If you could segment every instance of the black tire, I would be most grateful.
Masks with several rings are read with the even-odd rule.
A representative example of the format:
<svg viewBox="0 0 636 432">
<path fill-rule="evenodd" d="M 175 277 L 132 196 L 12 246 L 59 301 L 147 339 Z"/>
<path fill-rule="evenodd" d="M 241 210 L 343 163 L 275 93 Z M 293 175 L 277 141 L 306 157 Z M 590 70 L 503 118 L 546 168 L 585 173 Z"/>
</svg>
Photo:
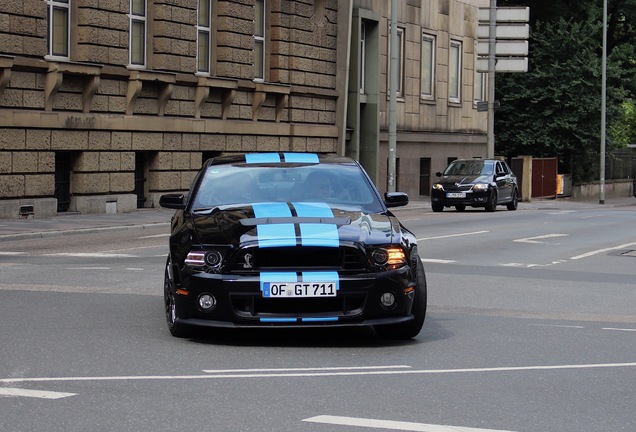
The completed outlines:
<svg viewBox="0 0 636 432">
<path fill-rule="evenodd" d="M 444 206 L 440 204 L 432 204 L 432 208 L 433 212 L 442 212 L 444 208 Z"/>
<path fill-rule="evenodd" d="M 492 190 L 489 195 L 488 198 L 487 202 L 485 206 L 485 210 L 488 212 L 493 212 L 496 210 L 497 202 L 497 192 L 494 190 Z"/>
<path fill-rule="evenodd" d="M 423 326 L 425 320 L 427 304 L 427 288 L 425 272 L 422 262 L 418 258 L 417 271 L 417 283 L 414 302 L 412 308 L 412 312 L 414 316 L 413 320 L 403 323 L 380 326 L 375 326 L 374 329 L 378 335 L 385 338 L 398 339 L 411 339 L 419 334 Z"/>
<path fill-rule="evenodd" d="M 168 257 L 164 274 L 164 303 L 166 318 L 169 330 L 172 336 L 182 338 L 190 336 L 190 329 L 185 325 L 180 323 L 177 317 L 178 317 L 175 299 L 176 291 L 171 275 L 170 267 L 171 265 L 170 257 Z"/>
<path fill-rule="evenodd" d="M 518 206 L 518 194 L 516 189 L 514 189 L 512 195 L 512 201 L 506 205 L 508 210 L 513 211 L 517 210 Z"/>
<path fill-rule="evenodd" d="M 456 211 L 461 212 L 465 211 L 466 207 L 465 205 L 456 205 L 455 207 Z"/>
</svg>

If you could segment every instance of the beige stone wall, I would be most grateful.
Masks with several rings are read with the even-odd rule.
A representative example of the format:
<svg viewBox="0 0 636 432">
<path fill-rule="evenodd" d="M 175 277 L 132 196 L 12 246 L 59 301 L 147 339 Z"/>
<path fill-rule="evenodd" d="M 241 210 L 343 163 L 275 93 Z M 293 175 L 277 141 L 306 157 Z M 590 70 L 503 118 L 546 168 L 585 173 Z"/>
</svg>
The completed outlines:
<svg viewBox="0 0 636 432">
<path fill-rule="evenodd" d="M 264 86 L 254 82 L 254 6 L 250 0 L 219 0 L 214 2 L 213 26 L 212 73 L 209 77 L 196 74 L 198 0 L 148 0 L 147 67 L 139 71 L 128 67 L 129 0 L 76 0 L 71 3 L 70 61 L 47 58 L 47 2 L 40 0 L 0 2 L 0 203 L 18 203 L 24 197 L 54 198 L 56 153 L 71 153 L 70 193 L 73 207 L 93 210 L 103 208 L 110 196 L 129 207 L 129 196 L 135 192 L 135 157 L 142 152 L 146 160 L 145 193 L 150 197 L 162 192 L 188 189 L 202 162 L 202 152 L 287 151 L 337 151 L 336 102 L 337 0 L 270 0 L 268 10 L 266 43 L 268 64 Z"/>
</svg>

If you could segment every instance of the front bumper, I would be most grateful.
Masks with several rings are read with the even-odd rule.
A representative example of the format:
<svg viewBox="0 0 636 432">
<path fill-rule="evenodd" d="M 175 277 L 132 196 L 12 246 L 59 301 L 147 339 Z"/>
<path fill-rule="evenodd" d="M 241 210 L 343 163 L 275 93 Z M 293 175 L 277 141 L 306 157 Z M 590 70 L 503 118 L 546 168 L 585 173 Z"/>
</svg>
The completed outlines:
<svg viewBox="0 0 636 432">
<path fill-rule="evenodd" d="M 446 206 L 451 206 L 462 205 L 476 207 L 481 206 L 485 206 L 488 200 L 488 191 L 483 191 L 473 192 L 471 191 L 465 192 L 465 197 L 455 198 L 448 198 L 445 191 L 433 191 L 431 194 L 431 203 L 436 204 L 440 204 Z"/>
<path fill-rule="evenodd" d="M 184 278 L 175 297 L 178 322 L 191 325 L 211 327 L 326 327 L 383 325 L 404 322 L 413 319 L 411 312 L 413 303 L 415 283 L 411 269 L 407 266 L 398 269 L 379 273 L 348 275 L 339 275 L 339 289 L 335 297 L 292 298 L 265 298 L 261 292 L 260 275 L 224 275 L 208 273 L 191 273 Z M 203 293 L 213 296 L 216 301 L 215 307 L 205 312 L 199 305 L 198 299 Z M 381 296 L 388 292 L 394 295 L 396 301 L 391 308 L 383 307 L 380 301 Z"/>
</svg>

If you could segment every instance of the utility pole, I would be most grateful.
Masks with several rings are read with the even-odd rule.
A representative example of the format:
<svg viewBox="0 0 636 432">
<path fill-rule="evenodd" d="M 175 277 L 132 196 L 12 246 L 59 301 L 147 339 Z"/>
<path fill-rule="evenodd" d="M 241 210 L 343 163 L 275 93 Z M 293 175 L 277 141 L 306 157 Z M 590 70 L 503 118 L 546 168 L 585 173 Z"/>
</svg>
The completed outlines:
<svg viewBox="0 0 636 432">
<path fill-rule="evenodd" d="M 397 116 L 396 112 L 397 106 L 397 89 L 399 69 L 398 61 L 397 24 L 397 0 L 391 0 L 391 15 L 390 38 L 390 69 L 389 98 L 389 132 L 388 165 L 388 192 L 396 192 L 396 161 L 397 139 Z"/>
<path fill-rule="evenodd" d="M 601 138 L 600 161 L 600 187 L 599 204 L 605 204 L 605 158 L 606 136 L 606 85 L 607 41 L 607 0 L 604 0 L 603 9 L 603 36 L 602 59 L 602 95 L 601 118 Z"/>
<path fill-rule="evenodd" d="M 496 31 L 497 9 L 497 4 L 496 0 L 490 0 L 489 21 L 488 56 L 488 100 L 487 123 L 487 157 L 492 159 L 495 155 L 494 117 L 495 113 L 495 79 L 496 57 Z"/>
</svg>

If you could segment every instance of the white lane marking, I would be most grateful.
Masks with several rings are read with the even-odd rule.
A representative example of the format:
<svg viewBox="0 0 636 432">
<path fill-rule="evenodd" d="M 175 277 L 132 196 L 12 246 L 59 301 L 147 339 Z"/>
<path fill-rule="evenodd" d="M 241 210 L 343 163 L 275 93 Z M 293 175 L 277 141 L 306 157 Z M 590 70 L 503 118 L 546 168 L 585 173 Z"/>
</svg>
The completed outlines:
<svg viewBox="0 0 636 432">
<path fill-rule="evenodd" d="M 421 259 L 422 262 L 433 263 L 438 263 L 445 264 L 454 263 L 457 261 L 453 260 L 434 259 Z"/>
<path fill-rule="evenodd" d="M 636 332 L 636 328 L 602 328 L 602 330 L 620 331 L 632 332 Z"/>
<path fill-rule="evenodd" d="M 142 271 L 145 269 L 141 268 L 126 268 L 126 270 L 133 271 Z"/>
<path fill-rule="evenodd" d="M 548 327 L 568 328 L 572 328 L 581 329 L 585 328 L 584 326 L 568 325 L 547 324 L 530 324 L 531 326 Z"/>
<path fill-rule="evenodd" d="M 543 241 L 540 240 L 546 239 L 566 236 L 569 234 L 547 234 L 545 235 L 527 238 L 525 238 L 513 240 L 515 242 L 527 243 L 536 244 L 547 243 Z"/>
<path fill-rule="evenodd" d="M 490 231 L 478 231 L 474 232 L 469 232 L 465 233 L 451 234 L 447 235 L 430 237 L 418 238 L 417 241 L 421 241 L 437 239 L 441 239 L 448 238 L 465 236 L 481 234 L 487 233 Z"/>
<path fill-rule="evenodd" d="M 202 370 L 206 373 L 235 373 L 250 372 L 254 373 L 261 372 L 288 372 L 311 371 L 323 371 L 346 370 L 361 370 L 384 369 L 411 369 L 411 366 L 405 365 L 391 365 L 387 366 L 371 366 L 349 367 L 331 367 L 309 368 L 281 368 L 259 369 L 238 369 L 216 370 Z"/>
<path fill-rule="evenodd" d="M 165 375 L 143 376 L 118 376 L 86 377 L 45 377 L 23 378 L 8 378 L 0 379 L 0 383 L 37 382 L 96 381 L 133 381 L 156 380 L 188 380 L 211 379 L 247 378 L 307 377 L 365 376 L 370 375 L 415 375 L 461 373 L 502 372 L 548 370 L 565 370 L 611 368 L 636 367 L 636 362 L 628 363 L 587 364 L 571 365 L 555 365 L 508 367 L 449 369 L 417 370 L 396 370 L 362 371 L 326 372 L 280 373 L 223 374 L 197 375 Z"/>
<path fill-rule="evenodd" d="M 547 264 L 532 264 L 514 263 L 500 264 L 501 266 L 514 267 L 530 268 L 537 267 L 545 267 L 563 263 L 567 262 L 567 260 L 557 260 Z"/>
<path fill-rule="evenodd" d="M 45 254 L 42 256 L 65 257 L 92 258 L 135 258 L 135 255 L 125 254 L 119 254 L 100 252 L 95 252 L 93 253 L 61 253 Z"/>
<path fill-rule="evenodd" d="M 4 252 L 0 251 L 0 256 L 13 256 L 22 255 L 26 253 L 27 252 L 12 252 L 8 251 Z"/>
<path fill-rule="evenodd" d="M 454 426 L 449 426 L 409 422 L 371 419 L 337 416 L 321 415 L 301 420 L 307 422 L 346 426 L 352 426 L 403 431 L 430 432 L 512 432 L 508 431 Z"/>
<path fill-rule="evenodd" d="M 58 399 L 62 398 L 77 395 L 74 393 L 68 393 L 48 391 L 34 390 L 23 389 L 15 388 L 6 388 L 0 387 L 0 396 L 16 396 L 36 398 L 49 399 Z"/>
<path fill-rule="evenodd" d="M 579 255 L 569 258 L 572 260 L 576 260 L 584 258 L 598 254 L 615 250 L 627 248 L 631 247 L 636 246 L 636 242 L 632 242 L 634 243 L 629 243 L 613 247 L 601 249 L 593 251 L 592 251 Z"/>
<path fill-rule="evenodd" d="M 155 238 L 168 237 L 171 235 L 168 233 L 164 234 L 162 234 L 146 236 L 138 237 L 138 239 L 146 239 Z"/>
<path fill-rule="evenodd" d="M 112 268 L 108 267 L 69 267 L 68 270 L 109 270 Z"/>
</svg>

